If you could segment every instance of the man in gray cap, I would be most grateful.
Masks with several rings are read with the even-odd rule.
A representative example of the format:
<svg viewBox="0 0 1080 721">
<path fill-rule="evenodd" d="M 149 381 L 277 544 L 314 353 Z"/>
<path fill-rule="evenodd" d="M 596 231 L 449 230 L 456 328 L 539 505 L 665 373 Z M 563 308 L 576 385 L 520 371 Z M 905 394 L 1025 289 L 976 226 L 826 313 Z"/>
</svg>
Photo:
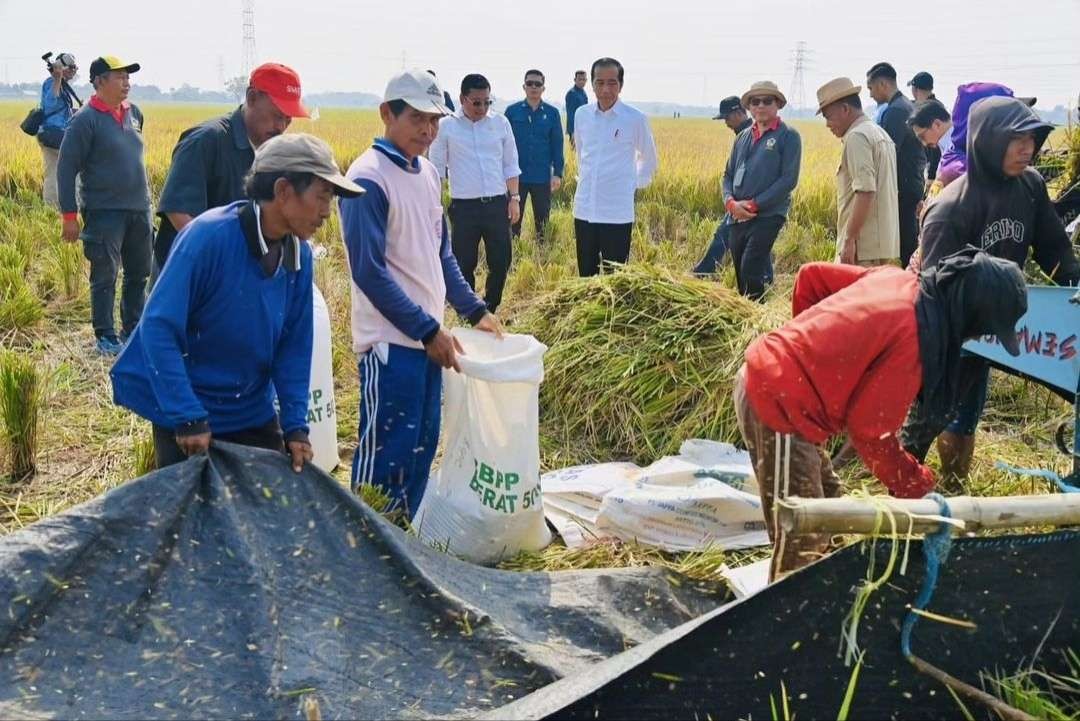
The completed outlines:
<svg viewBox="0 0 1080 721">
<path fill-rule="evenodd" d="M 360 385 L 366 390 L 359 412 L 358 446 L 354 456 L 351 481 L 354 491 L 365 485 L 377 485 L 412 516 L 420 506 L 438 444 L 443 369 L 460 370 L 457 355 L 463 351 L 443 323 L 447 303 L 476 328 L 501 335 L 502 327 L 466 281 L 452 250 L 446 221 L 441 206 L 441 178 L 435 165 L 424 156 L 440 131 L 440 119 L 450 114 L 435 76 L 420 69 L 397 73 L 388 83 L 379 111 L 386 132 L 352 163 L 346 174 L 367 192 L 361 197 L 340 202 L 342 232 L 352 283 L 352 345 L 359 358 Z"/>
<path fill-rule="evenodd" d="M 295 471 L 312 458 L 307 415 L 313 335 L 313 267 L 309 240 L 330 215 L 334 196 L 355 197 L 365 191 L 343 177 L 327 144 L 310 134 L 277 135 L 258 147 L 246 185 L 247 199 L 204 212 L 188 224 L 176 242 L 136 329 L 111 371 L 115 402 L 151 421 L 158 468 L 207 450 L 213 438 L 288 453 Z"/>
<path fill-rule="evenodd" d="M 718 225 L 711 243 L 705 255 L 694 268 L 693 272 L 698 275 L 709 275 L 715 273 L 717 268 L 721 265 L 728 248 L 728 241 L 732 220 L 730 215 L 725 213 Z M 737 136 L 752 125 L 753 121 L 749 117 L 738 96 L 730 96 L 721 101 L 718 112 L 712 119 L 717 120 L 723 120 L 728 128 Z M 769 275 L 771 278 L 772 270 L 770 261 Z"/>
</svg>

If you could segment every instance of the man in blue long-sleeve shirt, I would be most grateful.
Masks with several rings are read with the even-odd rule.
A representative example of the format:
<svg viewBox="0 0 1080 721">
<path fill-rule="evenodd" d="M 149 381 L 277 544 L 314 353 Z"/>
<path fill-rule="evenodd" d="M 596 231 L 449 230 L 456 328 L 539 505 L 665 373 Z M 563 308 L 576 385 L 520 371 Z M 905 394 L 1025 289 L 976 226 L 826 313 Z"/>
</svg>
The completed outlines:
<svg viewBox="0 0 1080 721">
<path fill-rule="evenodd" d="M 296 472 L 312 457 L 307 416 L 313 334 L 313 257 L 307 241 L 329 216 L 334 195 L 357 196 L 364 191 L 341 176 L 329 145 L 311 135 L 294 134 L 275 137 L 258 148 L 247 184 L 248 199 L 202 213 L 180 232 L 136 330 L 111 371 L 115 402 L 152 421 L 156 460 L 159 468 L 208 450 L 212 438 L 289 453 Z"/>
<path fill-rule="evenodd" d="M 566 133 L 569 138 L 571 147 L 575 148 L 574 129 L 574 119 L 577 109 L 589 103 L 585 88 L 588 81 L 588 75 L 585 70 L 577 70 L 574 77 L 574 85 L 565 95 L 565 107 L 567 120 L 566 125 Z"/>
<path fill-rule="evenodd" d="M 724 173 L 723 188 L 725 208 L 735 222 L 731 230 L 730 247 L 739 292 L 753 299 L 761 299 L 770 278 L 772 247 L 784 223 L 791 204 L 792 194 L 797 184 L 801 160 L 801 138 L 795 129 L 782 122 L 778 112 L 786 105 L 786 99 L 774 83 L 765 81 L 753 84 L 741 99 L 741 104 L 750 110 L 755 124 L 739 133 Z"/>
<path fill-rule="evenodd" d="M 537 243 L 544 240 L 544 231 L 550 214 L 551 196 L 561 185 L 564 167 L 564 152 L 561 120 L 557 109 L 542 100 L 545 82 L 543 72 L 532 69 L 526 72 L 523 87 L 527 98 L 508 107 L 505 114 L 511 125 L 518 153 L 518 162 L 521 173 L 519 177 L 519 190 L 522 214 L 512 226 L 513 237 L 519 237 L 526 203 L 531 196 Z"/>
<path fill-rule="evenodd" d="M 77 98 L 69 85 L 77 73 L 77 64 L 74 56 L 69 53 L 61 53 L 49 63 L 50 75 L 42 84 L 40 107 L 44 117 L 37 134 L 37 140 L 43 156 L 44 170 L 42 193 L 46 204 L 58 209 L 59 205 L 57 186 L 57 166 L 60 145 L 74 112 L 74 102 Z"/>
<path fill-rule="evenodd" d="M 357 446 L 350 481 L 354 491 L 367 484 L 381 487 L 410 517 L 417 511 L 425 490 L 439 440 L 443 368 L 459 370 L 457 355 L 462 349 L 443 325 L 446 303 L 479 329 L 501 334 L 501 326 L 464 278 L 452 249 L 441 205 L 441 180 L 435 165 L 424 156 L 439 132 L 441 118 L 449 114 L 439 85 L 432 74 L 416 69 L 398 73 L 388 83 L 379 112 L 387 131 L 349 167 L 347 175 L 367 191 L 363 196 L 340 203 L 341 227 L 351 278 L 353 350 L 358 354 L 361 397 Z"/>
</svg>

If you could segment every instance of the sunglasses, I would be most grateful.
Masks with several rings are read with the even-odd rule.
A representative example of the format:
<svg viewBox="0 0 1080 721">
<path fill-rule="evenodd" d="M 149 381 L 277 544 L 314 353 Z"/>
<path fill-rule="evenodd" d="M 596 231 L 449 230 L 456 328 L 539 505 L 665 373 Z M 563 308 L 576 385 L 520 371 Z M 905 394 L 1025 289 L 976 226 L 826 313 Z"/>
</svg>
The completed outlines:
<svg viewBox="0 0 1080 721">
<path fill-rule="evenodd" d="M 775 103 L 775 98 L 771 96 L 766 96 L 762 97 L 755 97 L 750 99 L 749 104 L 752 106 L 761 106 L 759 105 L 770 106 Z"/>
<path fill-rule="evenodd" d="M 537 88 L 544 87 L 544 83 L 540 81 L 525 81 L 524 84 L 527 87 Z"/>
<path fill-rule="evenodd" d="M 485 100 L 475 100 L 469 101 L 469 104 L 476 108 L 485 107 L 489 107 L 493 105 L 493 101 L 489 99 Z"/>
</svg>

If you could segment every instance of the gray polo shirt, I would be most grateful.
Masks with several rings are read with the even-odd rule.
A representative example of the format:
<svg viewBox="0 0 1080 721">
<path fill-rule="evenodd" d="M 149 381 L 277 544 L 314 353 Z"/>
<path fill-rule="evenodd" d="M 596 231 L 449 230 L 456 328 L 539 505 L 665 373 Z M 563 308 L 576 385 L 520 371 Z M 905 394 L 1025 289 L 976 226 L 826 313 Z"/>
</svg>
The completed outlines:
<svg viewBox="0 0 1080 721">
<path fill-rule="evenodd" d="M 134 105 L 128 105 L 121 122 L 98 102 L 95 97 L 73 116 L 60 148 L 57 169 L 57 181 L 60 205 L 62 213 L 72 213 L 81 210 L 116 210 L 149 211 L 150 196 L 144 159 L 143 118 L 141 111 Z M 76 203 L 76 177 L 81 181 L 81 208 Z"/>
</svg>

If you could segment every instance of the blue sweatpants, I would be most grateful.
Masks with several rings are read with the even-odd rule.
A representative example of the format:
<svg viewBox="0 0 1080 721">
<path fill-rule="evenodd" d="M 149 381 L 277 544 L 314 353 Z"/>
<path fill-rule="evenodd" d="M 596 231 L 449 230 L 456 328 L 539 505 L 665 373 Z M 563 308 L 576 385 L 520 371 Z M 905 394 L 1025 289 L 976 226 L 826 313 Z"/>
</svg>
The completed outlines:
<svg viewBox="0 0 1080 721">
<path fill-rule="evenodd" d="M 441 406 L 442 369 L 430 360 L 423 350 L 390 344 L 385 365 L 373 349 L 363 354 L 359 362 L 360 397 L 359 444 L 354 455 L 350 485 L 355 493 L 362 484 L 372 484 L 381 488 L 393 498 L 395 507 L 406 509 L 410 519 L 416 513 L 425 490 L 439 439 Z"/>
</svg>

